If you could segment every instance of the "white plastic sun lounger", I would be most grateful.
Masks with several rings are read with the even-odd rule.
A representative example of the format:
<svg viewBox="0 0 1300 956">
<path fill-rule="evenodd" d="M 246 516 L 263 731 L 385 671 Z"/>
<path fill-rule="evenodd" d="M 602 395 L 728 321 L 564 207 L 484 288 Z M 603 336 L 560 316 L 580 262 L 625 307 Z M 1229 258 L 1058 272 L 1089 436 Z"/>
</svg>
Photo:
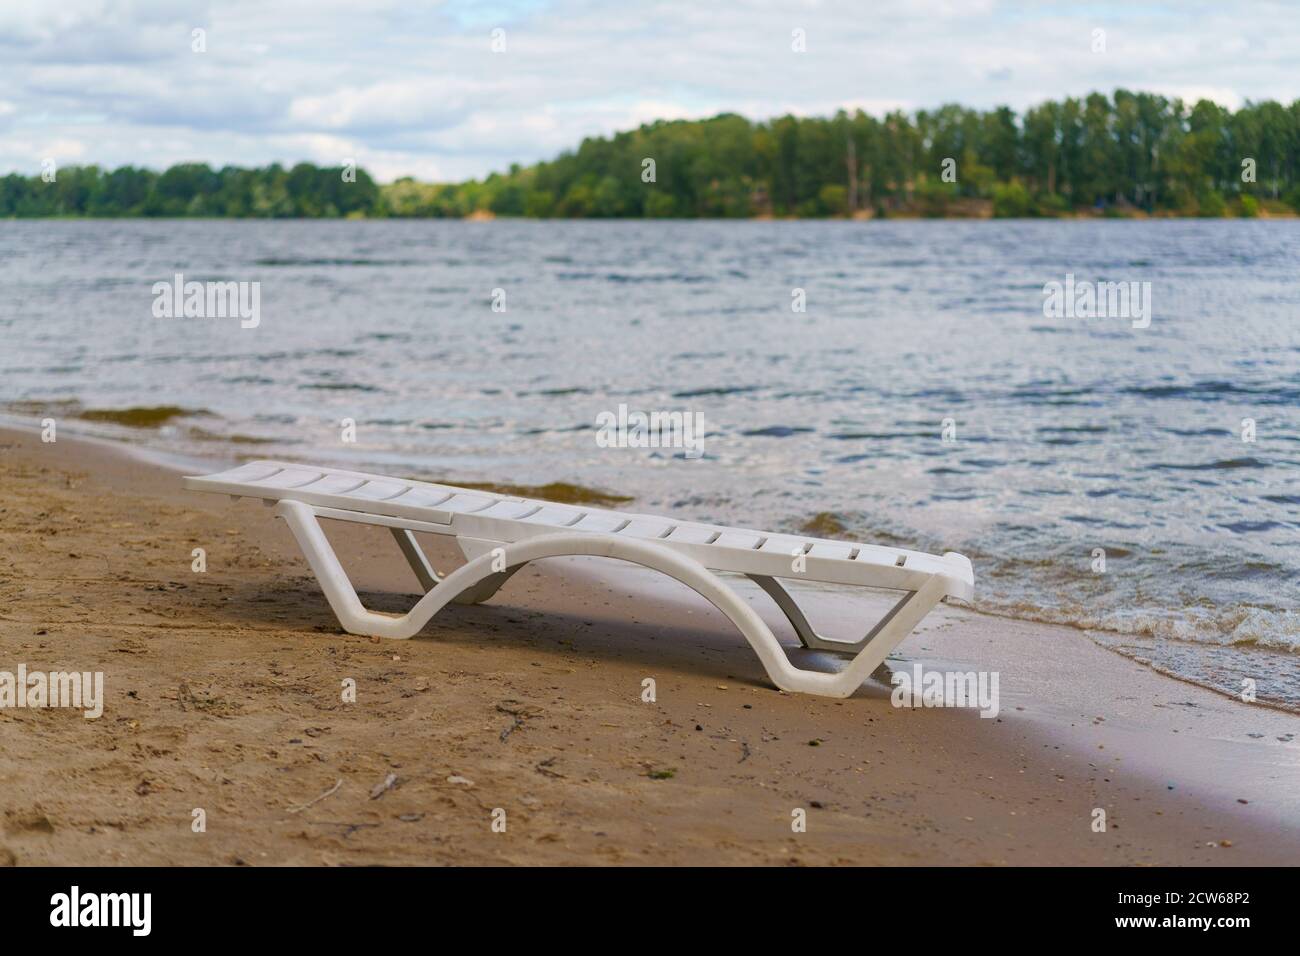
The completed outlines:
<svg viewBox="0 0 1300 956">
<path fill-rule="evenodd" d="M 403 479 L 274 461 L 254 461 L 222 473 L 183 479 L 188 489 L 261 499 L 291 528 L 341 625 L 350 633 L 391 638 L 411 638 L 448 603 L 476 603 L 490 599 L 515 571 L 533 560 L 566 555 L 600 556 L 639 564 L 671 576 L 704 596 L 737 627 L 753 647 L 771 680 L 781 689 L 837 697 L 850 696 L 933 607 L 945 597 L 971 600 L 974 587 L 971 561 L 952 551 L 940 557 L 915 551 L 727 527 L 501 495 Z M 366 610 L 319 524 L 321 518 L 388 527 L 426 594 L 403 616 Z M 830 639 L 815 632 L 779 578 L 903 591 L 898 603 L 859 640 Z M 805 647 L 851 655 L 851 662 L 836 674 L 795 668 L 770 629 L 754 609 L 712 571 L 747 575 L 774 599 Z M 441 578 L 431 567 L 413 532 L 454 536 L 468 563 Z"/>
</svg>

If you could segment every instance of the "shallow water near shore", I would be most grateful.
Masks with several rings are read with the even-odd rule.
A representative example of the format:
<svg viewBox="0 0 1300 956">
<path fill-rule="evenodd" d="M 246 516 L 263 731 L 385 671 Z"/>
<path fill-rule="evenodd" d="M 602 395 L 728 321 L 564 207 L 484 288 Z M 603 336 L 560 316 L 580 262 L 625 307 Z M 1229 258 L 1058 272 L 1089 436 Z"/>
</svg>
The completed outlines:
<svg viewBox="0 0 1300 956">
<path fill-rule="evenodd" d="M 1103 642 L 1176 674 L 1234 693 L 1251 677 L 1262 700 L 1300 708 L 1300 222 L 570 222 L 7 222 L 0 225 L 0 401 L 11 415 L 205 458 L 291 457 L 454 481 L 538 486 L 556 482 L 635 497 L 629 508 L 780 530 L 841 527 L 845 536 L 971 555 L 983 610 L 1097 629 Z M 238 318 L 155 318 L 153 285 L 179 274 L 192 281 L 260 282 L 260 322 L 243 329 Z M 1151 321 L 1045 317 L 1043 285 L 1070 276 L 1082 281 L 1151 282 Z M 634 410 L 702 414 L 707 429 L 700 459 L 676 449 L 600 447 L 595 421 L 623 404 Z M 356 421 L 356 443 L 341 441 L 343 419 Z M 791 311 L 802 289 L 807 312 Z"/>
</svg>

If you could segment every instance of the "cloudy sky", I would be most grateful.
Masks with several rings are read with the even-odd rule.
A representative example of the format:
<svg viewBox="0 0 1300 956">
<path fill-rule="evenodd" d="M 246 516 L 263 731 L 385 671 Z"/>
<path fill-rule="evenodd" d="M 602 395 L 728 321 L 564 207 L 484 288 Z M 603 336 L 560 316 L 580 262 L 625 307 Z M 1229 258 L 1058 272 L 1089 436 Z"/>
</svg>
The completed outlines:
<svg viewBox="0 0 1300 956">
<path fill-rule="evenodd" d="M 796 0 L 782 3 L 716 0 L 509 0 L 476 3 L 454 0 L 0 0 L 0 172 L 39 173 L 41 161 L 160 167 L 187 160 L 249 165 L 304 160 L 334 164 L 353 157 L 384 181 L 404 174 L 432 180 L 457 180 L 555 155 L 589 135 L 625 129 L 658 118 L 701 117 L 728 110 L 761 119 L 788 112 L 826 115 L 841 107 L 877 113 L 957 102 L 981 108 L 1005 103 L 1018 109 L 1049 98 L 1124 87 L 1238 105 L 1246 99 L 1300 99 L 1300 11 L 1294 3 L 1132 0 L 1124 3 L 1010 3 L 993 0 Z M 805 31 L 806 53 L 791 50 L 794 30 Z M 1105 30 L 1105 53 L 1092 52 L 1094 30 Z M 503 30 L 505 51 L 493 52 L 493 30 Z M 204 30 L 205 51 L 193 52 L 195 29 Z"/>
</svg>

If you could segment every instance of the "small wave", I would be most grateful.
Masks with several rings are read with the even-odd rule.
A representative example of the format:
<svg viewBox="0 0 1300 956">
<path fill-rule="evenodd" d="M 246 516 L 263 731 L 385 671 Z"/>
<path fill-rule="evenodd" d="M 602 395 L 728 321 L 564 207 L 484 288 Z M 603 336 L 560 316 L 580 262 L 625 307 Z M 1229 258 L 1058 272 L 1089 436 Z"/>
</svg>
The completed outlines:
<svg viewBox="0 0 1300 956">
<path fill-rule="evenodd" d="M 698 284 L 718 281 L 712 276 L 682 273 L 648 274 L 639 275 L 626 273 L 613 273 L 599 274 L 593 271 L 579 270 L 557 271 L 556 278 L 565 281 L 581 281 L 596 280 L 618 284 L 667 283 Z"/>
<path fill-rule="evenodd" d="M 916 431 L 914 432 L 842 432 L 827 434 L 826 438 L 836 440 L 887 440 L 909 438 L 933 438 L 935 433 L 931 431 L 926 432 Z"/>
<path fill-rule="evenodd" d="M 760 386 L 739 386 L 721 387 L 708 387 L 676 392 L 672 393 L 672 398 L 689 398 L 709 396 L 720 396 L 753 392 L 758 390 Z"/>
<path fill-rule="evenodd" d="M 420 265 L 419 260 L 409 259 L 330 258 L 326 257 L 266 257 L 253 260 L 255 265 L 265 267 L 327 267 L 350 266 L 395 266 Z"/>
<path fill-rule="evenodd" d="M 274 379 L 262 376 L 252 375 L 238 375 L 221 379 L 223 384 L 247 385 L 275 385 L 276 381 Z"/>
<path fill-rule="evenodd" d="M 1045 445 L 1068 446 L 1080 445 L 1084 443 L 1083 439 L 1060 437 L 1042 438 L 1041 443 Z"/>
<path fill-rule="evenodd" d="M 1240 534 L 1247 534 L 1280 529 L 1288 526 L 1287 523 L 1268 520 L 1264 521 L 1245 521 L 1225 523 L 1220 523 L 1218 527 Z"/>
<path fill-rule="evenodd" d="M 528 436 L 582 432 L 593 428 L 592 424 L 585 422 L 581 422 L 566 426 L 544 427 L 527 428 L 518 430 L 518 434 Z"/>
<path fill-rule="evenodd" d="M 1249 396 L 1256 404 L 1290 404 L 1300 400 L 1300 389 L 1284 388 L 1256 388 L 1219 380 L 1208 380 L 1185 385 L 1130 386 L 1118 390 L 1123 394 L 1135 395 L 1146 398 L 1161 399 L 1167 398 L 1206 401 L 1217 401 L 1224 396 Z"/>
<path fill-rule="evenodd" d="M 763 428 L 741 431 L 740 435 L 748 437 L 790 437 L 797 434 L 813 432 L 813 428 L 800 426 L 769 426 Z"/>
<path fill-rule="evenodd" d="M 1222 437 L 1234 434 L 1227 429 L 1219 428 L 1179 429 L 1180 428 L 1168 427 L 1160 430 L 1167 434 L 1171 434 L 1183 437 Z"/>
<path fill-rule="evenodd" d="M 1088 441 L 1088 437 L 1078 437 L 1107 434 L 1111 429 L 1104 426 L 1058 426 L 1054 427 L 1041 427 L 1037 429 L 1039 435 L 1048 436 L 1039 439 L 1041 443 L 1046 445 L 1069 446 L 1082 444 Z"/>
<path fill-rule="evenodd" d="M 648 275 L 636 275 L 624 273 L 609 273 L 602 277 L 607 281 L 618 283 L 677 282 L 691 284 L 712 282 L 716 281 L 715 277 L 706 275 L 695 275 L 683 273 L 679 273 Z"/>
<path fill-rule="evenodd" d="M 1014 400 L 1024 401 L 1029 404 L 1048 403 L 1056 403 L 1067 399 L 1088 398 L 1093 396 L 1094 392 L 1091 388 L 1070 388 L 1055 386 L 1036 387 L 1032 386 L 1024 386 L 1013 389 L 1008 396 Z"/>
<path fill-rule="evenodd" d="M 1195 644 L 1222 646 L 1246 645 L 1291 653 L 1300 653 L 1300 611 L 1264 608 L 1242 605 L 1219 609 L 1188 607 L 1176 612 L 1144 610 L 1108 610 L 1075 605 L 1052 607 L 1037 602 L 984 600 L 976 598 L 975 609 L 996 615 L 1063 625 L 1085 630 L 1094 630 Z"/>
<path fill-rule="evenodd" d="M 573 395 L 582 395 L 591 394 L 594 390 L 588 387 L 576 386 L 569 387 L 561 387 L 542 389 L 534 391 L 522 391 L 518 394 L 522 397 L 534 395 L 545 397 L 561 397 Z"/>
<path fill-rule="evenodd" d="M 1085 497 L 1092 498 L 1105 498 L 1114 496 L 1127 497 L 1132 498 L 1141 496 L 1128 489 L 1122 488 L 1105 488 L 1101 489 L 1091 489 L 1084 492 Z M 1070 492 L 1063 492 L 1067 494 Z"/>
<path fill-rule="evenodd" d="M 311 390 L 346 391 L 375 392 L 381 391 L 377 387 L 358 383 L 340 382 L 319 382 L 317 383 L 304 383 L 299 385 L 298 389 Z"/>
<path fill-rule="evenodd" d="M 1272 463 L 1253 457 L 1243 457 L 1245 458 L 1224 459 L 1211 462 L 1191 464 L 1165 463 L 1157 463 L 1148 467 L 1158 470 L 1197 471 L 1214 470 L 1226 470 L 1248 468 L 1272 468 Z"/>
</svg>

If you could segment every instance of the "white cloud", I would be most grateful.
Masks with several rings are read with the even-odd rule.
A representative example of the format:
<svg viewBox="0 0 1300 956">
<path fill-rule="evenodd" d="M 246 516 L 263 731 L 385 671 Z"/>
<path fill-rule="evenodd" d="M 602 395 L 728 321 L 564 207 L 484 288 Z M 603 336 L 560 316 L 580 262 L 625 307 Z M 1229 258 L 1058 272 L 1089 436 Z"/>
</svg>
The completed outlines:
<svg viewBox="0 0 1300 956">
<path fill-rule="evenodd" d="M 388 82 L 371 85 L 363 89 L 346 88 L 321 96 L 308 96 L 295 99 L 290 105 L 289 120 L 301 128 L 356 130 L 440 129 L 466 119 L 465 97 L 456 87 L 461 86 L 455 79 L 441 80 L 430 79 L 414 82 Z"/>
<path fill-rule="evenodd" d="M 590 137 L 660 119 L 693 118 L 729 111 L 760 119 L 788 112 L 821 115 L 860 108 L 875 114 L 956 102 L 983 108 L 1004 104 L 1020 109 L 1045 99 L 1122 87 L 1193 99 L 1205 95 L 1232 107 L 1248 100 L 1300 98 L 1300 19 L 1272 0 L 1244 0 L 1230 8 L 1204 0 L 1161 0 L 1132 6 L 937 0 L 865 6 L 851 0 L 775 4 L 752 0 L 706 5 L 694 0 L 655 0 L 634 4 L 597 0 L 502 0 L 489 6 L 456 0 L 433 6 L 397 0 L 268 3 L 263 0 L 62 0 L 57 4 L 0 4 L 0 171 L 37 168 L 44 143 L 82 144 L 78 159 L 110 166 L 132 163 L 159 167 L 183 160 L 252 164 L 355 157 L 383 180 L 406 174 L 454 180 L 549 157 Z M 207 30 L 207 53 L 192 53 L 189 32 L 198 25 Z M 507 53 L 491 52 L 490 29 L 506 29 Z M 807 53 L 791 52 L 791 30 L 806 30 Z M 1092 30 L 1106 30 L 1106 53 L 1091 52 Z"/>
</svg>

